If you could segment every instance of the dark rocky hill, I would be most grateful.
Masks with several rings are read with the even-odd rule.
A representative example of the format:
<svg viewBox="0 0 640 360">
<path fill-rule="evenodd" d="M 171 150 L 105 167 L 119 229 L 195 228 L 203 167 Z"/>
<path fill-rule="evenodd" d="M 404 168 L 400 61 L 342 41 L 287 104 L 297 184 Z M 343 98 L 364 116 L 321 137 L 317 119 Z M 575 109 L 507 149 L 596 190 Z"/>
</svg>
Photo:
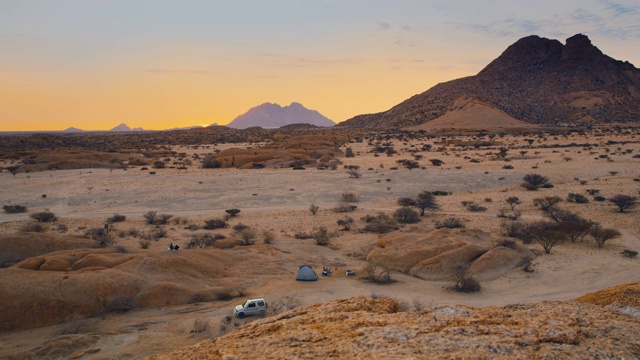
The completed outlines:
<svg viewBox="0 0 640 360">
<path fill-rule="evenodd" d="M 336 124 L 315 110 L 310 110 L 298 103 L 294 102 L 287 106 L 282 107 L 278 104 L 266 103 L 253 108 L 247 112 L 239 116 L 226 126 L 231 128 L 244 129 L 252 127 L 273 128 L 300 123 L 309 124 L 317 126 L 332 126 Z"/>
<path fill-rule="evenodd" d="M 416 95 L 385 112 L 357 116 L 339 124 L 339 127 L 374 128 L 403 128 L 422 124 L 438 118 L 450 112 L 455 101 L 459 99 L 470 99 L 491 106 L 517 119 L 532 123 L 552 125 L 564 124 L 620 122 L 640 122 L 640 70 L 630 63 L 616 60 L 604 54 L 585 35 L 579 34 L 568 38 L 565 45 L 558 41 L 534 36 L 522 38 L 508 48 L 497 58 L 476 75 L 439 84 L 423 93 Z"/>
</svg>

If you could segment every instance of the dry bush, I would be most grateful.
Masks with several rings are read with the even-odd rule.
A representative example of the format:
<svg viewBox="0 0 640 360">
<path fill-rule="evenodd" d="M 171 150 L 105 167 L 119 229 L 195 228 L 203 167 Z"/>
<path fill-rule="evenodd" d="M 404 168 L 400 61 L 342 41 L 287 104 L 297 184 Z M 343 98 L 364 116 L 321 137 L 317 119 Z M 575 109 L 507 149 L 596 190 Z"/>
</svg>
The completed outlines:
<svg viewBox="0 0 640 360">
<path fill-rule="evenodd" d="M 174 215 L 166 214 L 159 214 L 158 215 L 156 211 L 150 211 L 146 213 L 143 216 L 148 224 L 153 225 L 166 225 L 173 216 Z"/>
<path fill-rule="evenodd" d="M 265 229 L 262 233 L 263 241 L 264 244 L 272 244 L 275 239 L 275 235 L 272 231 L 266 230 Z"/>
<path fill-rule="evenodd" d="M 129 228 L 126 233 L 130 236 L 136 238 L 140 236 L 140 231 L 136 228 L 132 228 L 134 227 L 130 228 Z"/>
<path fill-rule="evenodd" d="M 388 284 L 393 282 L 391 275 L 391 268 L 387 266 L 381 266 L 374 264 L 370 263 L 363 269 L 367 275 L 367 279 L 372 282 L 378 284 Z"/>
<path fill-rule="evenodd" d="M 567 197 L 567 200 L 568 202 L 581 204 L 589 203 L 589 199 L 585 196 L 581 194 L 575 193 L 569 193 Z"/>
<path fill-rule="evenodd" d="M 451 228 L 449 229 L 458 228 L 463 228 L 465 227 L 461 220 L 458 218 L 454 217 L 450 217 L 442 221 L 443 222 L 437 221 L 435 223 L 435 227 L 436 229 L 445 228 Z"/>
<path fill-rule="evenodd" d="M 217 218 L 219 219 L 213 219 L 205 220 L 205 226 L 202 227 L 205 229 L 210 230 L 227 228 L 228 227 L 228 223 L 223 219 L 221 218 Z"/>
<path fill-rule="evenodd" d="M 454 276 L 455 275 L 456 282 L 454 285 L 453 289 L 459 292 L 471 293 L 472 292 L 477 292 L 481 290 L 481 285 L 473 276 L 468 274 L 468 267 L 462 264 L 456 265 Z"/>
<path fill-rule="evenodd" d="M 309 239 L 313 238 L 313 235 L 311 233 L 303 232 L 297 232 L 294 236 L 295 239 L 306 240 L 304 239 Z"/>
<path fill-rule="evenodd" d="M 309 208 L 309 212 L 310 211 L 312 215 L 316 215 L 319 209 L 319 207 L 314 204 L 311 204 Z"/>
<path fill-rule="evenodd" d="M 141 249 L 148 249 L 151 243 L 150 241 L 146 240 L 140 240 L 139 243 Z"/>
<path fill-rule="evenodd" d="M 108 226 L 98 228 L 91 228 L 85 232 L 84 237 L 92 239 L 95 243 L 95 247 L 105 247 L 113 243 L 113 236 Z"/>
<path fill-rule="evenodd" d="M 556 205 L 562 201 L 562 198 L 561 198 L 557 196 L 545 196 L 547 197 L 536 198 L 533 200 L 534 206 L 538 207 L 543 211 L 547 212 L 556 207 Z"/>
<path fill-rule="evenodd" d="M 531 235 L 534 240 L 543 246 L 545 253 L 549 254 L 552 248 L 562 243 L 568 239 L 567 235 L 559 230 L 559 225 L 555 223 L 546 221 L 539 221 L 529 225 L 527 228 L 527 232 Z"/>
<path fill-rule="evenodd" d="M 35 220 L 39 222 L 51 222 L 57 220 L 55 214 L 49 211 L 42 211 L 44 212 L 39 212 L 31 214 L 30 217 Z"/>
<path fill-rule="evenodd" d="M 196 234 L 192 235 L 191 239 L 187 244 L 187 249 L 198 248 L 206 248 L 213 247 L 216 241 L 227 238 L 224 235 L 216 234 L 213 235 L 205 233 L 206 234 Z"/>
<path fill-rule="evenodd" d="M 33 232 L 38 233 L 45 232 L 47 231 L 47 227 L 39 223 L 27 223 L 22 226 L 19 229 L 20 232 Z"/>
<path fill-rule="evenodd" d="M 362 219 L 366 224 L 362 230 L 364 232 L 370 232 L 380 234 L 387 233 L 398 229 L 398 225 L 396 221 L 385 213 L 380 213 L 374 217 L 369 215 L 362 218 Z"/>
<path fill-rule="evenodd" d="M 11 214 L 24 213 L 27 211 L 27 207 L 20 205 L 4 205 L 3 208 L 4 212 L 8 214 Z"/>
<path fill-rule="evenodd" d="M 114 214 L 114 215 L 108 218 L 107 219 L 107 223 L 110 223 L 123 222 L 126 220 L 126 216 L 118 214 Z"/>
<path fill-rule="evenodd" d="M 236 231 L 236 235 L 241 242 L 242 246 L 247 246 L 255 244 L 256 233 L 253 229 L 247 228 L 245 228 L 239 231 Z"/>
<path fill-rule="evenodd" d="M 616 205 L 621 213 L 625 213 L 625 210 L 631 209 L 636 206 L 638 198 L 634 196 L 625 195 L 621 194 L 618 194 L 606 200 Z"/>
<path fill-rule="evenodd" d="M 318 229 L 312 235 L 312 236 L 318 246 L 326 246 L 330 245 L 331 239 L 331 235 L 326 228 L 327 227 L 321 227 Z"/>
<path fill-rule="evenodd" d="M 201 333 L 206 331 L 210 329 L 210 324 L 209 320 L 203 317 L 199 317 L 195 319 L 194 318 L 193 328 L 190 333 Z"/>
<path fill-rule="evenodd" d="M 416 223 L 420 221 L 420 216 L 417 212 L 412 209 L 408 207 L 403 207 L 396 210 L 393 215 L 394 219 L 398 222 L 404 224 L 409 224 Z"/>
<path fill-rule="evenodd" d="M 352 212 L 357 208 L 357 205 L 350 204 L 346 204 L 344 205 L 338 205 L 331 210 L 337 213 L 341 213 Z"/>
<path fill-rule="evenodd" d="M 360 199 L 358 195 L 354 193 L 350 192 L 343 192 L 341 196 L 341 201 L 347 203 L 351 203 L 360 201 Z"/>
</svg>

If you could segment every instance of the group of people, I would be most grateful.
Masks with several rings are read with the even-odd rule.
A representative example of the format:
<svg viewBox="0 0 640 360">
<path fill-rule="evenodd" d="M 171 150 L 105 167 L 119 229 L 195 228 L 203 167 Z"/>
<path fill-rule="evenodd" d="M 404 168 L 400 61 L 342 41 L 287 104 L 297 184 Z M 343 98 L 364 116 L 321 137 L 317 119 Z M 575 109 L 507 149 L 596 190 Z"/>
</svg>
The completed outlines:
<svg viewBox="0 0 640 360">
<path fill-rule="evenodd" d="M 169 251 L 178 251 L 179 249 L 179 245 L 173 245 L 171 242 L 169 246 Z"/>
</svg>

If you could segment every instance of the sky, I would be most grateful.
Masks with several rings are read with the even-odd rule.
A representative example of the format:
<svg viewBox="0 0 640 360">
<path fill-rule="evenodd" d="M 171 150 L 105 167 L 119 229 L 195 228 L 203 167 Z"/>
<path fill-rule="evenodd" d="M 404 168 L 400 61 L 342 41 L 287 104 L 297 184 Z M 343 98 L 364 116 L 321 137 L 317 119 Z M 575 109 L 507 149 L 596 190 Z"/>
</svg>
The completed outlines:
<svg viewBox="0 0 640 360">
<path fill-rule="evenodd" d="M 520 38 L 533 34 L 562 41 L 576 33 L 583 33 L 608 56 L 640 66 L 640 3 L 636 0 L 455 0 L 233 0 L 0 0 L 0 131 L 62 130 L 72 126 L 86 130 L 108 130 L 121 123 L 146 129 L 164 129 L 216 123 L 224 125 L 251 108 L 267 102 L 283 105 L 298 102 L 338 122 L 360 114 L 384 111 L 415 94 L 425 91 L 438 83 L 475 74 Z"/>
</svg>

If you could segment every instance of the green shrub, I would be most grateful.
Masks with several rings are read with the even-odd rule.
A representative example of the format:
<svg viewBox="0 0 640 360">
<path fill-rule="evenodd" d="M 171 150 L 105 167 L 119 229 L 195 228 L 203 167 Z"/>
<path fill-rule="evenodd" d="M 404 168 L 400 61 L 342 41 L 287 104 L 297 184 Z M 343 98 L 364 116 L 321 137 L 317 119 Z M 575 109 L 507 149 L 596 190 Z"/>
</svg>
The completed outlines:
<svg viewBox="0 0 640 360">
<path fill-rule="evenodd" d="M 407 224 L 416 223 L 420 221 L 420 217 L 419 213 L 412 209 L 408 207 L 403 207 L 396 210 L 393 215 L 394 219 L 398 222 L 403 224 Z"/>
</svg>

